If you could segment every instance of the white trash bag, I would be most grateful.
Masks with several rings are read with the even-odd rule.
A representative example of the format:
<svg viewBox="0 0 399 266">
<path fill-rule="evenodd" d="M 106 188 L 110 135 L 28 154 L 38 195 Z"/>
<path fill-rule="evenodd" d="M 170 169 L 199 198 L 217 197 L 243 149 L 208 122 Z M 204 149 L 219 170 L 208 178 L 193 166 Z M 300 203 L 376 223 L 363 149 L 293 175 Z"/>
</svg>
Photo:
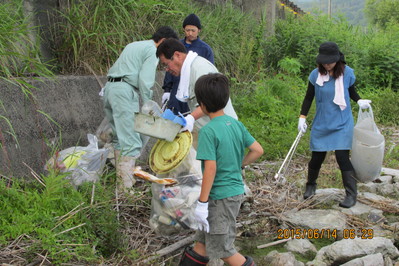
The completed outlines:
<svg viewBox="0 0 399 266">
<path fill-rule="evenodd" d="M 365 183 L 373 181 L 380 176 L 384 154 L 385 142 L 384 136 L 380 132 L 375 123 L 371 106 L 369 109 L 364 111 L 359 109 L 358 119 L 354 129 L 352 148 L 351 161 L 355 171 L 358 181 Z"/>
<path fill-rule="evenodd" d="M 51 169 L 58 169 L 62 173 L 70 173 L 66 176 L 76 188 L 84 182 L 97 182 L 102 174 L 105 165 L 109 150 L 105 148 L 101 149 L 98 148 L 98 141 L 96 136 L 91 134 L 87 134 L 89 145 L 86 147 L 77 146 L 68 148 L 61 151 L 48 160 L 45 166 L 45 170 Z"/>
<path fill-rule="evenodd" d="M 194 216 L 195 207 L 200 194 L 202 181 L 201 163 L 196 159 L 196 153 L 195 149 L 191 147 L 188 155 L 177 168 L 168 173 L 156 175 L 160 178 L 173 178 L 179 181 L 177 184 L 172 186 L 168 186 L 152 183 L 152 193 L 151 210 L 150 227 L 158 234 L 164 236 L 169 236 L 180 232 L 181 230 L 194 229 L 194 230 L 198 228 L 198 224 Z"/>
</svg>

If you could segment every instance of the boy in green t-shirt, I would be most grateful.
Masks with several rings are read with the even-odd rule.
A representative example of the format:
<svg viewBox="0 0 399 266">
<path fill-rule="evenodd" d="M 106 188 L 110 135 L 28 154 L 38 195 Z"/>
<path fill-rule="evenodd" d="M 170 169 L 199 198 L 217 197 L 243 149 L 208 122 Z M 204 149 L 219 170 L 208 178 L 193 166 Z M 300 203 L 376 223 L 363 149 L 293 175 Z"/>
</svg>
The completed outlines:
<svg viewBox="0 0 399 266">
<path fill-rule="evenodd" d="M 228 79 L 220 73 L 212 73 L 200 77 L 195 84 L 195 94 L 198 103 L 204 113 L 210 117 L 211 121 L 200 130 L 198 140 L 197 159 L 201 160 L 203 176 L 201 191 L 195 211 L 195 216 L 199 226 L 196 237 L 196 242 L 193 249 L 187 248 L 182 257 L 180 265 L 205 265 L 211 259 L 219 258 L 229 265 L 246 266 L 255 265 L 253 258 L 239 254 L 234 246 L 236 231 L 236 219 L 244 196 L 244 185 L 241 173 L 243 167 L 257 160 L 263 153 L 263 148 L 251 135 L 242 123 L 224 113 L 223 109 L 229 100 L 229 92 Z M 245 155 L 245 148 L 249 148 L 249 152 Z"/>
</svg>

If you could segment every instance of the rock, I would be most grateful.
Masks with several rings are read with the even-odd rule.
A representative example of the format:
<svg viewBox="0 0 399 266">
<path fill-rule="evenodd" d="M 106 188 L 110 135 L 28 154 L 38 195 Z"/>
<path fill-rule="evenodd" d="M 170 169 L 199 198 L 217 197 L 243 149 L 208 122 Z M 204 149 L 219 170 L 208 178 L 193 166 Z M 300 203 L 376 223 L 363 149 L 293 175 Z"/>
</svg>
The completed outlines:
<svg viewBox="0 0 399 266">
<path fill-rule="evenodd" d="M 362 196 L 366 199 L 374 201 L 389 201 L 389 198 L 387 198 L 383 196 L 378 195 L 374 193 L 366 192 L 361 192 L 357 194 L 359 195 L 357 196 Z"/>
<path fill-rule="evenodd" d="M 262 263 L 258 263 L 258 265 L 264 265 L 283 266 L 302 266 L 305 264 L 296 260 L 294 255 L 290 252 L 283 253 L 279 253 L 275 250 L 270 252 L 267 256 L 263 258 Z"/>
<path fill-rule="evenodd" d="M 383 175 L 385 176 L 381 176 L 379 177 L 375 180 L 372 182 L 377 183 L 392 184 L 393 178 L 391 175 Z"/>
<path fill-rule="evenodd" d="M 333 243 L 333 244 L 324 247 L 319 250 L 315 259 L 310 263 L 314 263 L 311 265 L 321 265 L 325 264 L 330 265 L 339 265 L 345 263 L 354 259 L 362 257 L 371 254 L 381 253 L 383 256 L 387 256 L 391 258 L 391 259 L 395 259 L 399 257 L 399 252 L 397 248 L 393 245 L 392 241 L 386 238 L 379 237 L 375 237 L 372 239 L 362 239 L 358 238 L 352 239 L 344 239 Z"/>
<path fill-rule="evenodd" d="M 376 253 L 378 254 L 373 254 L 369 255 L 359 258 L 355 259 L 341 265 L 342 266 L 384 266 L 384 259 L 382 254 L 380 253 Z"/>
<path fill-rule="evenodd" d="M 360 202 L 357 202 L 355 206 L 352 207 L 347 209 L 343 208 L 340 208 L 340 211 L 346 214 L 351 215 L 362 216 L 366 216 L 370 214 L 368 213 L 372 213 L 379 216 L 383 216 L 383 211 L 381 210 L 376 209 L 368 205 L 364 204 Z"/>
<path fill-rule="evenodd" d="M 317 251 L 316 247 L 307 239 L 294 239 L 292 240 L 287 242 L 284 246 L 287 250 L 287 251 L 300 254 L 304 256 L 315 258 L 313 257 L 316 255 Z"/>
<path fill-rule="evenodd" d="M 370 228 L 366 228 L 368 229 L 372 229 L 374 231 L 372 232 L 374 237 L 381 237 L 389 239 L 392 239 L 394 236 L 392 232 L 392 231 L 385 229 L 377 225 L 375 225 Z"/>
<path fill-rule="evenodd" d="M 386 257 L 385 255 L 384 260 L 384 266 L 394 266 L 393 263 L 392 259 L 390 257 Z"/>
<path fill-rule="evenodd" d="M 382 215 L 382 211 L 380 212 L 376 212 L 372 211 L 368 214 L 367 218 L 370 222 L 375 224 L 384 223 L 386 222 L 386 218 Z"/>
<path fill-rule="evenodd" d="M 364 191 L 366 191 L 372 193 L 377 193 L 377 188 L 379 184 L 378 183 L 374 183 L 371 182 L 364 184 L 358 184 L 358 189 Z"/>
<path fill-rule="evenodd" d="M 399 170 L 397 169 L 387 168 L 383 167 L 381 170 L 382 173 L 386 175 L 396 176 L 399 177 Z"/>
<path fill-rule="evenodd" d="M 316 195 L 315 200 L 318 202 L 325 202 L 326 200 L 337 201 L 337 202 L 342 200 L 344 196 L 344 190 L 342 189 L 332 188 L 328 188 L 326 189 L 317 189 L 316 191 Z"/>
<path fill-rule="evenodd" d="M 346 216 L 339 211 L 333 210 L 308 209 L 307 209 L 305 209 L 295 212 L 291 212 L 286 214 L 286 220 L 290 223 L 294 225 L 298 228 L 321 229 L 336 229 L 341 230 L 346 227 Z"/>
</svg>

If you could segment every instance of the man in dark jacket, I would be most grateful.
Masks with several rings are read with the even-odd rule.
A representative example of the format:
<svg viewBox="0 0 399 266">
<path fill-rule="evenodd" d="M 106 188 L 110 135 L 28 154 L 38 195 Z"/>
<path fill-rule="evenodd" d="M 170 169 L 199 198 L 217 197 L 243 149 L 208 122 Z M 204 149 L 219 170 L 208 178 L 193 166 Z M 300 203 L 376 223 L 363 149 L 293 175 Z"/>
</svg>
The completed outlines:
<svg viewBox="0 0 399 266">
<path fill-rule="evenodd" d="M 198 34 L 200 33 L 201 29 L 201 23 L 199 18 L 194 14 L 190 14 L 184 19 L 183 23 L 183 27 L 185 35 L 185 38 L 181 40 L 184 45 L 188 51 L 192 51 L 203 57 L 209 61 L 214 65 L 214 55 L 212 50 L 210 46 L 199 38 Z M 164 93 L 162 97 L 162 106 L 166 102 L 168 102 L 167 107 L 173 111 L 177 115 L 179 112 L 183 114 L 190 111 L 187 103 L 179 101 L 176 97 L 176 94 L 180 79 L 180 77 L 174 76 L 167 72 L 165 76 L 163 87 Z"/>
</svg>

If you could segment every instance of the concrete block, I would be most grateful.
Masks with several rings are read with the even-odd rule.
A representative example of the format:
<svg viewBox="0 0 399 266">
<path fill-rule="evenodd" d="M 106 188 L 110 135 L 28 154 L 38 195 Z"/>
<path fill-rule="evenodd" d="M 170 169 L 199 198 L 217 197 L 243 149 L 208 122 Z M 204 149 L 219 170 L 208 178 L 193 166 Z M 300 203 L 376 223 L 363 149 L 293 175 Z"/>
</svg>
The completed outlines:
<svg viewBox="0 0 399 266">
<path fill-rule="evenodd" d="M 30 175 L 31 169 L 38 173 L 44 173 L 44 164 L 50 157 L 54 149 L 61 150 L 73 146 L 88 146 L 86 134 L 90 133 L 94 134 L 104 117 L 102 101 L 98 94 L 101 88 L 94 76 L 57 76 L 54 80 L 50 79 L 27 79 L 27 82 L 37 89 L 29 89 L 32 93 L 30 97 L 23 94 L 20 87 L 1 80 L 0 83 L 0 175 L 21 177 Z M 158 72 L 154 91 L 154 100 L 160 102 L 162 91 L 161 87 L 163 83 L 164 72 Z M 101 81 L 105 84 L 106 78 L 100 77 Z"/>
</svg>

